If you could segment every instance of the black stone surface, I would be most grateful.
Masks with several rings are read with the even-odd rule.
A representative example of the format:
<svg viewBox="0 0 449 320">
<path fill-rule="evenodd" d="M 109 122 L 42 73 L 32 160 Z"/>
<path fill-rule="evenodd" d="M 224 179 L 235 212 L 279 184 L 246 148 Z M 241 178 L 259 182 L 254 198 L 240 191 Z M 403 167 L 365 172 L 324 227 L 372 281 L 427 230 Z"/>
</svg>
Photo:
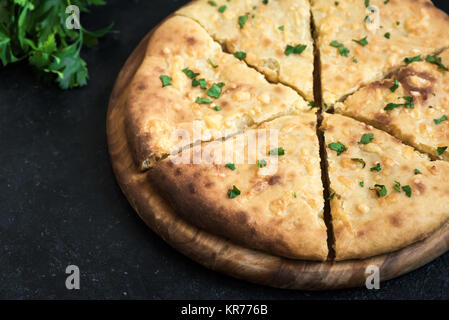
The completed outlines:
<svg viewBox="0 0 449 320">
<path fill-rule="evenodd" d="M 95 48 L 82 52 L 90 71 L 90 81 L 87 87 L 66 92 L 38 82 L 25 64 L 21 63 L 0 69 L 0 298 L 17 299 L 79 298 L 112 299 L 197 299 L 449 299 L 449 253 L 420 269 L 400 278 L 382 284 L 380 290 L 372 291 L 361 289 L 320 292 L 308 292 L 279 290 L 255 285 L 208 270 L 176 252 L 144 225 L 131 208 L 118 186 L 111 169 L 106 145 L 105 122 L 108 99 L 115 79 L 125 60 L 142 37 L 160 21 L 187 1 L 166 0 L 138 1 L 110 0 L 106 7 L 93 9 L 93 15 L 81 15 L 82 23 L 92 28 L 103 26 L 113 20 L 119 33 L 107 36 Z M 80 267 L 81 273 L 81 289 L 69 291 L 65 287 L 65 268 L 72 263 Z M 444 1 L 434 1 L 439 5 L 449 7 Z"/>
</svg>

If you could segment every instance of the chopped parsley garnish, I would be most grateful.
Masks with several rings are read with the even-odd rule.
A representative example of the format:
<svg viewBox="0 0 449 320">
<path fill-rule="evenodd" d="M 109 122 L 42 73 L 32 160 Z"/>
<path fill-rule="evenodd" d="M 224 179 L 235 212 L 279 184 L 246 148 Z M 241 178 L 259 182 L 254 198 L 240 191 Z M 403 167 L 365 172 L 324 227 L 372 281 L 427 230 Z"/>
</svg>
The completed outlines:
<svg viewBox="0 0 449 320">
<path fill-rule="evenodd" d="M 390 39 L 391 38 L 391 34 L 388 32 L 384 34 L 384 36 L 386 39 Z"/>
<path fill-rule="evenodd" d="M 364 46 L 368 45 L 367 37 L 364 38 L 359 40 L 357 40 L 353 39 L 352 41 L 359 44 L 359 45 Z"/>
<path fill-rule="evenodd" d="M 263 4 L 267 5 L 269 2 L 269 0 L 263 0 Z"/>
<path fill-rule="evenodd" d="M 187 68 L 186 68 L 182 70 L 188 77 L 192 79 L 196 78 L 199 74 L 200 73 L 195 73 L 191 70 Z"/>
<path fill-rule="evenodd" d="M 355 63 L 358 63 L 358 60 L 355 58 L 354 57 L 352 61 Z"/>
<path fill-rule="evenodd" d="M 216 86 L 219 86 L 221 88 L 225 86 L 225 83 L 221 82 L 216 84 L 218 85 Z"/>
<path fill-rule="evenodd" d="M 285 151 L 283 147 L 278 148 L 274 149 L 273 149 L 269 151 L 268 155 L 284 155 L 285 153 Z"/>
<path fill-rule="evenodd" d="M 197 80 L 198 79 L 193 79 L 192 82 L 192 86 L 196 87 L 197 86 L 198 86 L 199 84 L 200 88 L 205 89 L 207 88 L 206 80 L 205 79 L 201 79 Z"/>
<path fill-rule="evenodd" d="M 257 160 L 257 166 L 260 168 L 262 168 L 267 166 L 267 162 L 264 160 Z"/>
<path fill-rule="evenodd" d="M 160 78 L 163 87 L 170 86 L 171 84 L 172 78 L 168 76 L 164 75 L 161 75 Z"/>
<path fill-rule="evenodd" d="M 391 92 L 395 92 L 399 87 L 399 83 L 398 79 L 395 79 L 394 81 L 394 85 L 391 87 L 390 88 Z"/>
<path fill-rule="evenodd" d="M 214 109 L 216 111 L 220 111 L 223 109 L 219 106 L 215 106 Z"/>
<path fill-rule="evenodd" d="M 387 195 L 387 187 L 386 189 L 385 185 L 384 185 L 377 184 L 376 183 L 374 191 L 375 190 L 378 197 L 383 197 Z"/>
<path fill-rule="evenodd" d="M 222 92 L 222 91 L 221 87 L 217 84 L 213 84 L 211 88 L 207 91 L 207 95 L 213 98 L 219 98 L 219 97 Z"/>
<path fill-rule="evenodd" d="M 365 6 L 368 8 L 370 5 L 370 0 L 365 0 Z"/>
<path fill-rule="evenodd" d="M 338 0 L 337 2 L 336 0 L 334 3 L 335 6 L 338 6 L 339 4 Z"/>
<path fill-rule="evenodd" d="M 335 142 L 331 143 L 327 146 L 332 150 L 333 150 L 337 152 L 337 156 L 340 156 L 343 152 L 347 150 L 346 146 L 339 142 Z"/>
<path fill-rule="evenodd" d="M 400 21 L 396 21 L 396 25 L 399 26 L 401 24 Z"/>
<path fill-rule="evenodd" d="M 447 116 L 446 115 L 442 116 L 442 117 L 438 119 L 434 119 L 434 123 L 437 124 L 439 124 L 443 122 L 448 120 Z"/>
<path fill-rule="evenodd" d="M 241 194 L 240 190 L 239 190 L 234 184 L 233 189 L 228 190 L 228 195 L 230 199 L 231 199 L 235 198 Z"/>
<path fill-rule="evenodd" d="M 209 59 L 207 60 L 210 65 L 214 68 L 217 68 L 218 66 L 219 65 L 214 64 L 211 59 Z"/>
<path fill-rule="evenodd" d="M 223 13 L 225 10 L 226 12 L 227 6 L 225 5 L 221 6 L 220 6 L 218 10 L 220 13 Z"/>
<path fill-rule="evenodd" d="M 224 166 L 226 167 L 233 171 L 236 170 L 235 164 L 231 163 L 229 163 Z"/>
<path fill-rule="evenodd" d="M 208 5 L 209 4 L 212 6 L 217 6 L 217 3 L 214 1 L 208 1 Z"/>
<path fill-rule="evenodd" d="M 362 187 L 364 187 L 365 184 L 364 181 L 362 181 L 358 184 Z"/>
<path fill-rule="evenodd" d="M 406 193 L 407 197 L 411 198 L 412 194 L 412 190 L 410 186 L 408 185 L 405 186 L 404 187 L 403 185 L 402 190 Z"/>
<path fill-rule="evenodd" d="M 401 192 L 401 186 L 400 182 L 396 181 L 395 182 L 394 188 L 397 192 Z"/>
<path fill-rule="evenodd" d="M 308 106 L 312 108 L 316 107 L 315 106 L 315 102 L 313 101 L 312 101 L 308 103 Z"/>
<path fill-rule="evenodd" d="M 288 56 L 293 53 L 296 54 L 300 54 L 305 51 L 305 50 L 307 47 L 307 45 L 305 45 L 299 44 L 295 46 L 287 45 L 285 50 L 284 52 L 286 56 Z"/>
<path fill-rule="evenodd" d="M 359 143 L 360 144 L 366 144 L 364 145 L 371 143 L 374 138 L 374 134 L 372 133 L 367 133 L 369 134 L 364 134 L 361 139 Z"/>
<path fill-rule="evenodd" d="M 367 167 L 366 166 L 366 163 L 363 159 L 359 158 L 353 158 L 350 160 L 364 164 L 363 165 L 362 169 L 363 168 Z"/>
<path fill-rule="evenodd" d="M 330 45 L 333 47 L 338 48 L 339 51 L 341 55 L 347 57 L 350 52 L 350 50 L 344 47 L 344 45 L 335 40 L 330 43 Z"/>
<path fill-rule="evenodd" d="M 448 146 L 444 146 L 442 147 L 438 147 L 437 150 L 438 155 L 442 155 L 448 148 Z"/>
<path fill-rule="evenodd" d="M 408 57 L 404 59 L 405 63 L 408 64 L 413 63 L 411 62 L 416 62 L 421 60 L 421 55 L 417 55 L 419 56 L 412 57 Z"/>
<path fill-rule="evenodd" d="M 328 199 L 330 201 L 334 199 L 335 195 L 335 193 L 334 193 L 330 195 Z"/>
<path fill-rule="evenodd" d="M 240 28 L 243 29 L 245 24 L 246 24 L 247 20 L 248 20 L 248 16 L 246 15 L 242 16 L 239 16 L 238 21 Z"/>
<path fill-rule="evenodd" d="M 440 68 L 445 71 L 449 71 L 449 69 L 442 63 L 442 59 L 441 57 L 431 56 L 433 55 L 428 55 L 426 58 L 426 62 L 428 62 L 436 65 Z"/>
<path fill-rule="evenodd" d="M 414 173 L 415 175 L 422 174 L 422 172 L 418 169 L 414 169 Z"/>
<path fill-rule="evenodd" d="M 283 26 L 279 26 L 278 29 L 282 31 L 284 31 L 284 26 L 282 25 Z"/>
<path fill-rule="evenodd" d="M 387 111 L 403 106 L 408 109 L 413 109 L 414 107 L 413 97 L 407 96 L 405 96 L 401 98 L 407 101 L 405 102 L 407 103 L 401 104 L 390 103 L 383 109 Z"/>
<path fill-rule="evenodd" d="M 297 195 L 295 191 L 293 194 L 294 199 L 295 198 L 297 198 Z"/>
<path fill-rule="evenodd" d="M 196 102 L 196 103 L 201 104 L 209 104 L 213 102 L 211 100 L 207 98 L 203 98 L 197 97 Z"/>
<path fill-rule="evenodd" d="M 385 0 L 384 3 L 385 5 L 389 3 L 391 1 L 389 0 Z"/>
<path fill-rule="evenodd" d="M 377 163 L 376 166 L 371 168 L 370 171 L 375 171 L 380 172 L 382 169 L 380 163 Z"/>
<path fill-rule="evenodd" d="M 247 55 L 246 52 L 240 51 L 238 51 L 234 53 L 234 56 L 239 59 L 241 60 L 246 58 Z"/>
</svg>

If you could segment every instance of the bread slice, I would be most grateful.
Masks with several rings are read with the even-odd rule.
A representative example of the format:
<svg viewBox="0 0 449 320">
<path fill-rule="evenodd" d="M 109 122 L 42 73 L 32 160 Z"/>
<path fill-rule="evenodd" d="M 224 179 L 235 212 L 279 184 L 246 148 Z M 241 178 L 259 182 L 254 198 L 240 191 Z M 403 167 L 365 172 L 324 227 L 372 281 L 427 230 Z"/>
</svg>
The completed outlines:
<svg viewBox="0 0 449 320">
<path fill-rule="evenodd" d="M 375 82 L 361 89 L 351 96 L 343 103 L 337 103 L 335 107 L 336 112 L 356 118 L 388 132 L 419 150 L 430 154 L 434 157 L 449 160 L 449 149 L 445 149 L 449 144 L 449 72 L 445 66 L 449 66 L 449 50 L 445 50 L 441 55 L 418 62 L 412 63 L 408 66 L 403 68 L 388 79 Z M 414 104 L 407 104 L 407 99 Z"/>
<path fill-rule="evenodd" d="M 313 101 L 314 46 L 311 31 L 311 17 L 309 0 L 281 0 L 269 1 L 255 0 L 235 1 L 215 0 L 217 1 L 199 0 L 191 3 L 177 11 L 177 14 L 189 17 L 197 21 L 218 41 L 231 53 L 244 52 L 246 62 L 264 74 L 270 81 L 284 83 L 296 89 L 309 101 Z"/>
<path fill-rule="evenodd" d="M 157 160 L 199 141 L 206 141 L 226 135 L 232 135 L 248 127 L 282 115 L 292 114 L 310 109 L 306 102 L 292 89 L 280 84 L 271 84 L 266 81 L 264 76 L 233 56 L 223 52 L 221 48 L 206 32 L 199 24 L 188 18 L 176 16 L 167 20 L 156 29 L 149 42 L 145 58 L 135 75 L 126 94 L 126 121 L 128 138 L 134 152 L 137 163 L 143 170 L 153 166 Z M 190 138 L 178 140 L 179 130 L 184 130 Z M 203 136 L 195 137 L 195 128 Z M 208 135 L 205 130 L 215 130 Z"/>
<path fill-rule="evenodd" d="M 333 230 L 335 237 L 336 260 L 361 259 L 397 250 L 424 238 L 443 225 L 449 219 L 449 180 L 444 178 L 449 176 L 449 163 L 444 161 L 432 161 L 425 155 L 419 153 L 383 131 L 344 116 L 325 114 L 322 128 L 325 134 L 331 194 L 330 202 Z"/>
<path fill-rule="evenodd" d="M 312 10 L 314 22 L 316 26 L 317 46 L 320 52 L 321 66 L 321 78 L 324 103 L 330 106 L 347 95 L 353 93 L 361 86 L 383 78 L 405 63 L 405 59 L 420 56 L 424 57 L 449 46 L 449 17 L 442 11 L 433 6 L 431 0 L 376 0 L 364 1 L 342 0 L 338 1 L 324 0 L 312 0 Z"/>
<path fill-rule="evenodd" d="M 247 247 L 258 249 L 272 254 L 296 259 L 325 260 L 328 252 L 326 227 L 323 218 L 324 199 L 320 165 L 319 144 L 316 135 L 316 114 L 306 113 L 299 116 L 286 116 L 260 125 L 256 130 L 263 130 L 257 141 L 257 150 L 253 139 L 256 135 L 251 130 L 224 142 L 203 143 L 200 151 L 192 149 L 188 150 L 185 164 L 179 162 L 181 155 L 165 159 L 147 172 L 149 180 L 173 206 L 178 214 L 188 221 L 214 234 L 221 235 Z M 194 154 L 213 154 L 210 158 L 205 156 L 195 164 L 192 160 Z M 235 149 L 226 159 L 224 150 L 229 150 L 229 145 L 234 145 Z M 278 137 L 278 144 L 270 143 L 272 134 Z"/>
</svg>

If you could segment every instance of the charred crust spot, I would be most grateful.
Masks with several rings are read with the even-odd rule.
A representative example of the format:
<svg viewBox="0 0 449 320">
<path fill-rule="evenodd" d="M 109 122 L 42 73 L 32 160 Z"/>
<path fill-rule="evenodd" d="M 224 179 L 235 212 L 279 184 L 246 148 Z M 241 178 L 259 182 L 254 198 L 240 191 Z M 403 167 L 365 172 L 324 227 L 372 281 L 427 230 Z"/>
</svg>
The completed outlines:
<svg viewBox="0 0 449 320">
<path fill-rule="evenodd" d="M 196 44 L 197 42 L 197 40 L 193 37 L 187 37 L 186 40 L 188 44 L 192 46 Z"/>
<path fill-rule="evenodd" d="M 401 217 L 400 214 L 395 214 L 389 217 L 389 221 L 391 225 L 398 228 L 401 227 L 401 226 L 403 222 Z"/>
<path fill-rule="evenodd" d="M 390 124 L 391 120 L 390 116 L 386 114 L 380 113 L 376 113 L 374 116 L 375 120 L 380 123 L 386 125 Z"/>
<path fill-rule="evenodd" d="M 271 186 L 277 184 L 279 184 L 281 180 L 281 177 L 278 175 L 274 175 L 276 176 L 271 176 L 268 180 L 268 184 Z"/>
<path fill-rule="evenodd" d="M 140 91 L 142 91 L 146 89 L 147 87 L 144 83 L 140 83 L 137 85 L 137 89 Z"/>
<path fill-rule="evenodd" d="M 191 194 L 195 194 L 197 190 L 196 189 L 195 185 L 192 183 L 191 182 L 188 186 L 189 191 Z"/>
<path fill-rule="evenodd" d="M 397 78 L 403 87 L 409 94 L 412 92 L 418 92 L 420 95 L 423 102 L 427 100 L 429 96 L 434 93 L 434 84 L 436 80 L 432 75 L 426 72 L 419 72 L 415 70 L 411 67 L 400 70 L 398 74 Z M 416 86 L 416 84 L 412 83 L 412 77 L 418 77 L 427 81 L 430 84 L 426 86 Z"/>
<path fill-rule="evenodd" d="M 414 181 L 413 184 L 414 189 L 416 189 L 417 190 L 419 195 L 425 194 L 424 193 L 426 189 L 425 185 L 420 181 Z"/>
<path fill-rule="evenodd" d="M 205 184 L 205 188 L 211 189 L 209 188 L 212 188 L 215 184 L 215 183 L 211 181 L 207 181 Z"/>
<path fill-rule="evenodd" d="M 238 224 L 242 225 L 246 225 L 248 222 L 248 215 L 247 213 L 243 211 L 240 211 L 236 213 L 236 220 Z"/>
</svg>

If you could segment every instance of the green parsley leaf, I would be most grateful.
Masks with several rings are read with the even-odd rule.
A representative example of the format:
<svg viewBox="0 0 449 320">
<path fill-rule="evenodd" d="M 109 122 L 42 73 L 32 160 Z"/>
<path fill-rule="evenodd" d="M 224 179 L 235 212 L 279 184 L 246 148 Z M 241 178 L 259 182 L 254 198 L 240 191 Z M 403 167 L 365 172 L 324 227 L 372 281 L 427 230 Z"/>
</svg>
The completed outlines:
<svg viewBox="0 0 449 320">
<path fill-rule="evenodd" d="M 337 2 L 336 0 L 334 3 L 335 6 L 338 6 L 339 4 L 338 0 Z"/>
<path fill-rule="evenodd" d="M 431 56 L 433 55 L 428 55 L 426 58 L 426 62 L 428 62 L 436 65 L 441 69 L 445 71 L 449 71 L 449 69 L 442 63 L 442 59 L 441 57 Z"/>
<path fill-rule="evenodd" d="M 380 172 L 382 169 L 380 163 L 377 163 L 376 166 L 371 168 L 370 171 L 375 171 Z"/>
<path fill-rule="evenodd" d="M 398 104 L 391 103 L 387 104 L 385 108 L 384 109 L 384 110 L 389 111 L 399 107 L 403 106 L 403 104 Z"/>
<path fill-rule="evenodd" d="M 281 147 L 279 148 L 273 149 L 269 151 L 268 155 L 281 155 L 279 156 L 285 155 L 285 151 L 283 147 Z"/>
<path fill-rule="evenodd" d="M 201 104 L 209 104 L 213 102 L 211 100 L 207 98 L 203 98 L 197 97 L 196 102 L 196 103 Z"/>
<path fill-rule="evenodd" d="M 437 150 L 438 155 L 443 155 L 444 153 L 448 148 L 448 146 L 444 146 L 442 147 L 438 147 Z"/>
<path fill-rule="evenodd" d="M 213 98 L 217 98 L 216 99 L 221 95 L 222 91 L 221 87 L 217 84 L 213 84 L 211 88 L 207 91 L 207 95 Z"/>
<path fill-rule="evenodd" d="M 217 68 L 218 66 L 219 65 L 215 65 L 212 61 L 213 60 L 209 59 L 207 60 L 210 65 L 214 68 Z"/>
<path fill-rule="evenodd" d="M 411 62 L 416 62 L 421 60 L 421 55 L 417 55 L 419 56 L 412 57 L 408 57 L 404 59 L 405 63 L 408 64 L 413 63 Z"/>
<path fill-rule="evenodd" d="M 293 194 L 294 199 L 295 198 L 297 198 L 297 195 L 295 191 Z"/>
<path fill-rule="evenodd" d="M 224 166 L 226 167 L 233 171 L 236 170 L 235 164 L 231 163 L 229 163 Z"/>
<path fill-rule="evenodd" d="M 344 47 L 344 45 L 335 40 L 330 43 L 330 45 L 333 47 L 339 48 L 338 49 L 341 55 L 347 57 L 350 52 L 350 50 Z"/>
<path fill-rule="evenodd" d="M 357 40 L 353 39 L 352 41 L 359 44 L 359 45 L 364 46 L 368 45 L 367 37 L 364 38 L 359 40 Z"/>
<path fill-rule="evenodd" d="M 267 5 L 269 2 L 269 0 L 263 0 L 263 4 Z"/>
<path fill-rule="evenodd" d="M 330 201 L 334 199 L 335 195 L 335 193 L 333 193 L 329 196 L 328 200 Z"/>
<path fill-rule="evenodd" d="M 187 68 L 186 68 L 182 70 L 188 77 L 192 79 L 196 78 L 199 74 L 200 73 L 195 73 L 191 70 Z"/>
<path fill-rule="evenodd" d="M 246 58 L 247 54 L 245 52 L 241 51 L 238 51 L 234 53 L 234 56 L 239 59 L 241 60 Z"/>
<path fill-rule="evenodd" d="M 394 187 L 393 187 L 396 191 L 401 192 L 401 186 L 400 182 L 395 181 L 395 183 Z"/>
<path fill-rule="evenodd" d="M 377 184 L 376 183 L 374 191 L 375 190 L 378 197 L 383 197 L 387 195 L 387 187 L 386 189 L 385 185 L 384 185 Z"/>
<path fill-rule="evenodd" d="M 233 189 L 228 190 L 228 195 L 230 199 L 231 199 L 235 198 L 241 194 L 241 192 L 234 184 Z"/>
<path fill-rule="evenodd" d="M 361 139 L 359 143 L 360 144 L 366 144 L 364 145 L 371 143 L 374 138 L 374 134 L 372 133 L 367 133 L 369 134 L 364 134 Z"/>
<path fill-rule="evenodd" d="M 365 0 L 365 6 L 368 8 L 370 5 L 370 0 Z"/>
<path fill-rule="evenodd" d="M 222 13 L 226 11 L 227 7 L 226 5 L 222 5 L 224 6 L 220 6 L 218 10 L 221 14 Z"/>
<path fill-rule="evenodd" d="M 418 169 L 414 169 L 414 173 L 415 175 L 422 174 L 422 172 Z"/>
<path fill-rule="evenodd" d="M 442 116 L 442 117 L 438 119 L 434 119 L 434 123 L 437 124 L 439 124 L 443 122 L 448 120 L 447 116 L 446 115 Z"/>
<path fill-rule="evenodd" d="M 220 111 L 223 109 L 219 106 L 215 106 L 214 109 L 216 111 Z"/>
<path fill-rule="evenodd" d="M 391 92 L 395 92 L 399 87 L 399 83 L 398 79 L 395 79 L 394 81 L 394 85 L 391 87 L 390 88 Z"/>
<path fill-rule="evenodd" d="M 170 86 L 171 84 L 172 78 L 168 76 L 164 75 L 161 75 L 160 78 L 163 87 Z"/>
<path fill-rule="evenodd" d="M 388 32 L 384 34 L 384 36 L 386 39 L 390 39 L 391 38 L 391 34 L 392 33 Z"/>
<path fill-rule="evenodd" d="M 403 185 L 402 190 L 406 193 L 407 197 L 411 198 L 412 194 L 412 190 L 410 186 L 408 185 L 405 186 L 404 187 Z"/>
<path fill-rule="evenodd" d="M 306 50 L 307 46 L 308 45 L 306 45 L 299 44 L 295 46 L 287 45 L 285 50 L 284 52 L 286 56 L 288 56 L 293 53 L 296 54 L 300 54 Z"/>
<path fill-rule="evenodd" d="M 386 5 L 391 1 L 389 0 L 385 0 L 384 3 Z"/>
<path fill-rule="evenodd" d="M 199 84 L 200 88 L 205 89 L 207 88 L 207 84 L 205 79 L 201 79 L 197 80 L 198 79 L 193 79 L 192 82 L 192 86 L 196 87 L 197 86 L 198 86 Z"/>
<path fill-rule="evenodd" d="M 208 5 L 209 4 L 212 6 L 217 6 L 217 3 L 214 1 L 208 1 Z"/>
<path fill-rule="evenodd" d="M 364 187 L 365 184 L 364 181 L 362 181 L 358 184 L 362 187 Z"/>
<path fill-rule="evenodd" d="M 339 156 L 348 149 L 347 148 L 347 147 L 342 144 L 343 143 L 337 142 L 332 142 L 334 143 L 330 143 L 328 146 L 330 149 L 337 152 L 337 156 Z"/>
<path fill-rule="evenodd" d="M 315 106 L 315 102 L 313 101 L 312 101 L 308 103 L 308 106 L 312 108 L 316 107 Z"/>
<path fill-rule="evenodd" d="M 245 24 L 246 24 L 247 20 L 248 20 L 248 16 L 246 15 L 242 16 L 239 16 L 238 21 L 240 28 L 243 29 Z"/>
<path fill-rule="evenodd" d="M 284 31 L 284 29 L 285 29 L 283 25 L 281 26 L 279 26 L 278 29 L 282 31 Z"/>
<path fill-rule="evenodd" d="M 409 96 L 405 96 L 403 97 L 402 98 L 407 101 L 406 102 L 404 105 L 405 108 L 409 109 L 413 109 L 414 107 L 414 101 L 413 103 L 414 98 Z"/>
<path fill-rule="evenodd" d="M 366 166 L 366 163 L 363 159 L 359 158 L 353 158 L 350 160 L 364 164 L 363 165 L 362 169 L 363 168 L 367 167 Z"/>
<path fill-rule="evenodd" d="M 262 168 L 267 166 L 267 162 L 264 160 L 257 160 L 257 164 L 259 168 Z"/>
</svg>

